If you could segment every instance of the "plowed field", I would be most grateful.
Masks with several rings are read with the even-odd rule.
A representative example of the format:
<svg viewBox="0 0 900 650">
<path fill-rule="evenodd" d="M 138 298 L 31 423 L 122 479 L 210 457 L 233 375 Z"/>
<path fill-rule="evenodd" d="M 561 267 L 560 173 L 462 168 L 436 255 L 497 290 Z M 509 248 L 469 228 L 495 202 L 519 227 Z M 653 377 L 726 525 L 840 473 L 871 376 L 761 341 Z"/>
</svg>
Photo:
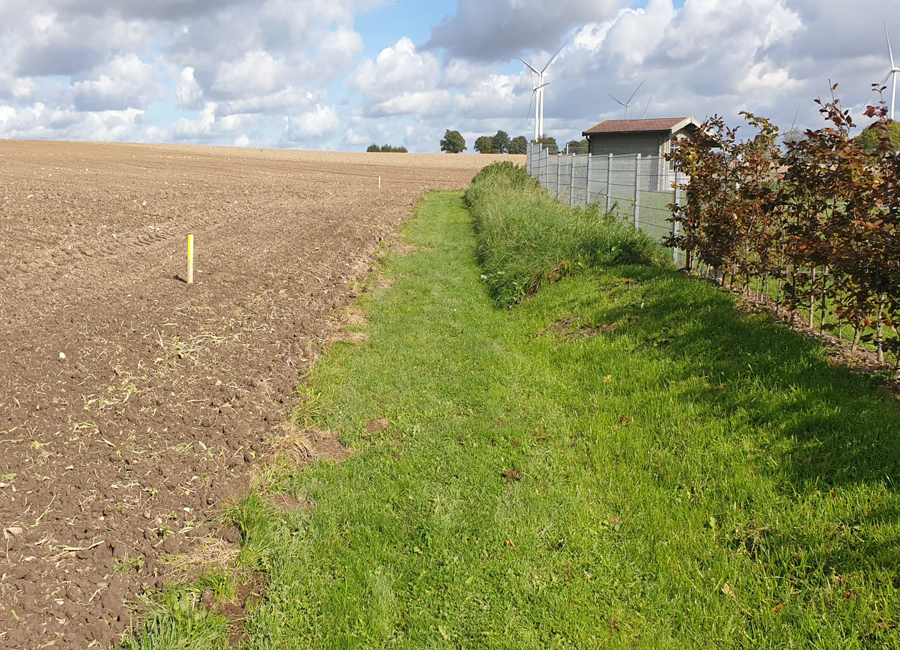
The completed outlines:
<svg viewBox="0 0 900 650">
<path fill-rule="evenodd" d="M 371 256 L 381 240 L 389 239 L 426 189 L 463 188 L 480 167 L 498 157 L 377 154 L 339 154 L 165 146 L 1 141 L 0 146 L 0 646 L 11 649 L 104 647 L 130 625 L 130 604 L 141 591 L 158 586 L 171 572 L 170 561 L 218 533 L 205 522 L 227 495 L 242 491 L 252 467 L 270 456 L 295 398 L 291 395 L 354 294 L 353 280 L 369 270 Z M 186 237 L 195 235 L 195 284 L 185 284 Z M 224 544 L 236 542 L 234 531 L 224 531 Z"/>
</svg>

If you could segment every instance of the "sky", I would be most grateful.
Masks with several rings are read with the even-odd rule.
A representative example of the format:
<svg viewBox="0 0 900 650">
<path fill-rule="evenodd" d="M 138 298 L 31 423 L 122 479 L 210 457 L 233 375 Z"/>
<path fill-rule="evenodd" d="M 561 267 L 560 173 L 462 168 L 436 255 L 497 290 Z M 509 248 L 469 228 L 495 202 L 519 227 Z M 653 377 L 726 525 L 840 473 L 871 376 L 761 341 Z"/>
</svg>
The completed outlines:
<svg viewBox="0 0 900 650">
<path fill-rule="evenodd" d="M 822 123 L 813 100 L 830 96 L 829 80 L 840 84 L 836 93 L 864 126 L 864 106 L 878 100 L 870 91 L 890 70 L 884 23 L 892 36 L 900 65 L 900 0 L 455 0 L 0 0 L 0 138 L 148 142 L 361 151 L 372 143 L 402 145 L 414 152 L 436 152 L 446 129 L 460 130 L 472 151 L 476 137 L 504 130 L 511 136 L 533 136 L 532 78 L 516 54 L 540 68 L 562 46 L 545 79 L 545 132 L 562 144 L 604 119 L 622 119 L 624 110 L 607 94 L 626 100 L 641 82 L 629 117 L 723 116 L 736 125 L 743 110 L 769 117 L 782 127 L 818 128 Z"/>
</svg>

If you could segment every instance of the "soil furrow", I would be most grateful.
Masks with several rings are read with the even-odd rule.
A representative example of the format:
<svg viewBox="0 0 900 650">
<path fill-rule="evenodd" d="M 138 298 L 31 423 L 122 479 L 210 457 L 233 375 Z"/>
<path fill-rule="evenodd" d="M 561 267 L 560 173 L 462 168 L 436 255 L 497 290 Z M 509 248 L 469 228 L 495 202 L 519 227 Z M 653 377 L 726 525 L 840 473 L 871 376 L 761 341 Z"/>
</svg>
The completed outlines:
<svg viewBox="0 0 900 650">
<path fill-rule="evenodd" d="M 289 414 L 295 386 L 310 366 L 344 305 L 354 296 L 354 279 L 368 270 L 371 253 L 409 216 L 414 201 L 428 188 L 461 188 L 490 157 L 355 155 L 163 146 L 0 141 L 0 334 L 0 644 L 5 648 L 85 648 L 94 640 L 105 646 L 130 625 L 130 603 L 141 591 L 161 585 L 174 561 L 214 533 L 234 544 L 233 532 L 215 530 L 208 520 L 225 497 L 242 490 L 251 471 L 278 443 L 278 427 Z M 194 286 L 184 284 L 186 234 L 194 234 L 197 248 Z"/>
</svg>

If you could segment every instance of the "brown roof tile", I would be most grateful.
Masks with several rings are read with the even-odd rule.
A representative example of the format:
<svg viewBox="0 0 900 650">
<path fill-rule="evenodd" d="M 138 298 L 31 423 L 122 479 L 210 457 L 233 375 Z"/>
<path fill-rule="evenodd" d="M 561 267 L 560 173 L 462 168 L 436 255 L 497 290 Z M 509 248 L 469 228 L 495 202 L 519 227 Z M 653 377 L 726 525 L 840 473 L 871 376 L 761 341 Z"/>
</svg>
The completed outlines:
<svg viewBox="0 0 900 650">
<path fill-rule="evenodd" d="M 676 125 L 689 119 L 686 117 L 676 117 L 674 118 L 642 119 L 640 120 L 606 120 L 583 132 L 583 135 L 618 133 L 645 132 L 654 132 L 658 131 L 665 132 L 671 131 Z"/>
</svg>

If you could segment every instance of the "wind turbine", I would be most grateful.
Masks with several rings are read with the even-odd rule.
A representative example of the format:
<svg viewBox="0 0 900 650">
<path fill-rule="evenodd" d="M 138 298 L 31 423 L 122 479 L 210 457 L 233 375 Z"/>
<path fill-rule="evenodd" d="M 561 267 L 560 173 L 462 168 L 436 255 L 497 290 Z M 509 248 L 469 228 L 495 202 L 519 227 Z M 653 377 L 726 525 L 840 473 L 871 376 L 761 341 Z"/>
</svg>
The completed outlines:
<svg viewBox="0 0 900 650">
<path fill-rule="evenodd" d="M 885 32 L 891 68 L 890 70 L 881 83 L 883 87 L 890 77 L 892 81 L 892 90 L 890 108 L 890 119 L 894 121 L 897 83 L 896 75 L 900 72 L 900 68 L 895 64 L 886 23 L 885 21 Z"/>
<path fill-rule="evenodd" d="M 544 76 L 550 66 L 560 53 L 567 43 L 567 40 L 549 60 L 543 68 L 539 70 L 535 67 L 526 61 L 521 56 L 516 55 L 519 60 L 531 71 L 533 89 L 532 98 L 537 98 L 535 109 L 535 141 L 544 135 L 544 88 L 549 84 L 544 82 Z"/>
<path fill-rule="evenodd" d="M 650 98 L 648 101 L 644 111 L 641 119 L 645 119 L 650 105 L 652 101 L 652 94 Z"/>
<path fill-rule="evenodd" d="M 628 120 L 628 110 L 631 105 L 631 101 L 643 85 L 645 83 L 642 81 L 641 83 L 635 90 L 626 102 L 622 102 L 622 101 L 613 96 L 609 92 L 608 94 L 612 99 L 624 107 L 625 119 Z"/>
<path fill-rule="evenodd" d="M 535 135 L 534 140 L 537 141 L 541 135 L 539 132 L 540 124 L 540 115 L 538 102 L 535 101 L 535 97 L 541 92 L 543 88 L 550 84 L 547 81 L 547 83 L 533 87 L 530 104 L 526 116 L 530 115 L 532 103 L 535 107 L 535 118 L 534 123 Z"/>
</svg>

